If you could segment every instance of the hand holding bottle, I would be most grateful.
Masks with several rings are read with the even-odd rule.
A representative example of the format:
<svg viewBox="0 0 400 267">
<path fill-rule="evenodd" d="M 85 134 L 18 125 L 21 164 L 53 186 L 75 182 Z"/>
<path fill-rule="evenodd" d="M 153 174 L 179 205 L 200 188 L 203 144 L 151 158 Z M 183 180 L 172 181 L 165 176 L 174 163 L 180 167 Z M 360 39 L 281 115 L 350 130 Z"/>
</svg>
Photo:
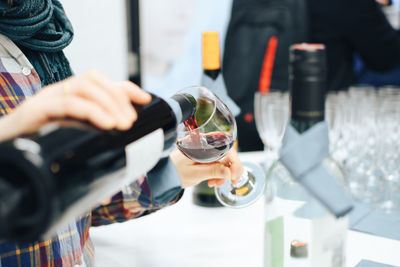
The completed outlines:
<svg viewBox="0 0 400 267">
<path fill-rule="evenodd" d="M 61 82 L 48 86 L 44 88 L 34 96 L 25 101 L 10 114 L 0 119 L 0 127 L 2 130 L 0 136 L 0 142 L 19 135 L 36 132 L 39 128 L 50 121 L 71 117 L 77 119 L 88 121 L 97 127 L 103 129 L 112 129 L 125 130 L 129 129 L 137 118 L 137 114 L 131 102 L 142 105 L 150 102 L 151 96 L 132 83 L 127 81 L 121 82 L 113 82 L 97 71 L 90 71 L 85 74 L 74 76 Z"/>
<path fill-rule="evenodd" d="M 219 160 L 211 163 L 198 163 L 190 159 L 177 150 L 171 153 L 170 157 L 177 169 L 181 182 L 182 187 L 185 188 L 199 184 L 200 182 L 208 180 L 208 186 L 216 186 L 220 187 L 230 178 L 234 184 L 239 179 L 243 171 L 243 167 L 240 161 L 237 153 L 235 149 L 231 149 L 226 156 Z"/>
</svg>

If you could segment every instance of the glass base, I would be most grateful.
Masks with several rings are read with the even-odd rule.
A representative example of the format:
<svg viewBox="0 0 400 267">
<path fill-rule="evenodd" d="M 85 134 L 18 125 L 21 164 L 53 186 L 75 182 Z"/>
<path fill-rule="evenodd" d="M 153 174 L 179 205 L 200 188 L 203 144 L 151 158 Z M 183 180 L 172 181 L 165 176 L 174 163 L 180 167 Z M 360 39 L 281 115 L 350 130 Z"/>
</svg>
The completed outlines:
<svg viewBox="0 0 400 267">
<path fill-rule="evenodd" d="M 262 196 L 264 192 L 265 182 L 265 174 L 260 166 L 256 164 L 249 162 L 244 162 L 243 164 L 245 169 L 238 183 L 234 186 L 229 180 L 225 183 L 219 188 L 215 186 L 215 195 L 222 205 L 229 207 L 236 208 L 242 208 L 246 207 L 250 205 L 256 201 Z"/>
</svg>

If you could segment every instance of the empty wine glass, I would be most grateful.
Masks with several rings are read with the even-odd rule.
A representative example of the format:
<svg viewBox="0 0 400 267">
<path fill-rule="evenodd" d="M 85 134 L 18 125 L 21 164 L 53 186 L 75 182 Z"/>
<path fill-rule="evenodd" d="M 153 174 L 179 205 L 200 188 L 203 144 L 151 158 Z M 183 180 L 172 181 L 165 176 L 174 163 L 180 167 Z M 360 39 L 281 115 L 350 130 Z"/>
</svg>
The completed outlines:
<svg viewBox="0 0 400 267">
<path fill-rule="evenodd" d="M 289 94 L 286 92 L 284 93 L 280 91 L 271 91 L 267 93 L 256 92 L 254 96 L 254 101 L 255 119 L 257 130 L 261 139 L 264 144 L 264 150 L 266 154 L 266 164 L 267 170 L 274 161 L 278 159 L 278 152 L 281 146 L 283 136 L 289 116 Z"/>
<path fill-rule="evenodd" d="M 177 93 L 183 95 L 191 100 L 196 106 L 196 110 L 194 115 L 182 125 L 178 126 L 177 133 L 178 140 L 177 143 L 178 149 L 189 158 L 197 162 L 206 163 L 217 161 L 226 155 L 232 147 L 237 135 L 236 121 L 228 108 L 219 98 L 206 88 L 198 86 L 194 86 L 183 89 Z M 260 167 L 256 164 L 250 163 L 243 163 L 244 167 L 244 172 L 235 186 L 229 180 L 219 188 L 215 186 L 215 193 L 217 198 L 224 206 L 233 207 L 244 207 L 249 205 L 256 201 L 262 194 L 265 187 L 264 174 Z"/>
</svg>

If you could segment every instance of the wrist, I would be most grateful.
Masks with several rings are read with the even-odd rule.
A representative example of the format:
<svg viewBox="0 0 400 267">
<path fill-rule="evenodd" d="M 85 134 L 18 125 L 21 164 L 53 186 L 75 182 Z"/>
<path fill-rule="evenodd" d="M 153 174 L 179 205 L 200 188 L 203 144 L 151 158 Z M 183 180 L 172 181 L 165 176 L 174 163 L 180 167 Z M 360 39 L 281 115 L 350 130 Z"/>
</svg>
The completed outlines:
<svg viewBox="0 0 400 267">
<path fill-rule="evenodd" d="M 17 122 L 19 121 L 15 119 L 15 114 L 13 111 L 12 113 L 5 115 L 4 116 L 0 118 L 0 130 L 1 128 L 0 135 L 0 142 L 3 142 L 13 138 L 20 135 L 22 133 L 20 125 L 21 122 Z"/>
</svg>

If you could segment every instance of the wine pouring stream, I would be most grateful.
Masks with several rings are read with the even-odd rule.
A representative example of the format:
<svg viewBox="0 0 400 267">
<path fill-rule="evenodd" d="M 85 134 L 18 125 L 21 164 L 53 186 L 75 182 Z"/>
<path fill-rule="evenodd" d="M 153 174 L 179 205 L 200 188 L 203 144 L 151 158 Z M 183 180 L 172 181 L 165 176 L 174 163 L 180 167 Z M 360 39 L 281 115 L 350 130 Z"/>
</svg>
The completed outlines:
<svg viewBox="0 0 400 267">
<path fill-rule="evenodd" d="M 231 149 L 236 139 L 237 133 L 236 122 L 231 112 L 225 104 L 215 95 L 206 88 L 198 86 L 193 86 L 181 90 L 177 94 L 181 94 L 190 99 L 196 107 L 195 115 L 177 127 L 177 146 L 181 152 L 194 161 L 201 163 L 208 163 L 216 161 L 224 157 Z M 217 198 L 224 206 L 236 208 L 245 207 L 253 203 L 263 194 L 265 185 L 264 173 L 259 165 L 248 162 L 244 162 L 244 171 L 238 182 L 234 185 L 229 181 L 225 182 L 221 187 L 215 187 L 215 193 Z"/>
</svg>

